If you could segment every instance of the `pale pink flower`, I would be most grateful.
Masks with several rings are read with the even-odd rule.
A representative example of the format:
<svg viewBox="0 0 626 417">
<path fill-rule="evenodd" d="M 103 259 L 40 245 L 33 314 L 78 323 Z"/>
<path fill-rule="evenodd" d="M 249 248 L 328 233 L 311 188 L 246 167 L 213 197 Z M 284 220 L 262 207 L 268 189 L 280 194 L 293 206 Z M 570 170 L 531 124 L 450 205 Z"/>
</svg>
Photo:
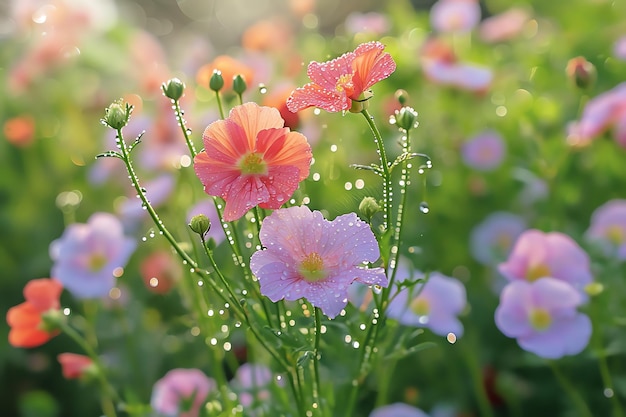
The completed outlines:
<svg viewBox="0 0 626 417">
<path fill-rule="evenodd" d="M 626 200 L 622 199 L 613 199 L 599 207 L 593 212 L 591 219 L 591 225 L 584 235 L 591 241 L 599 245 L 606 255 L 613 256 L 621 260 L 626 260 Z"/>
<path fill-rule="evenodd" d="M 434 29 L 439 32 L 451 33 L 468 32 L 472 30 L 478 23 L 481 17 L 481 13 L 480 6 L 477 0 L 439 0 L 431 7 L 430 16 L 431 23 Z"/>
<path fill-rule="evenodd" d="M 188 369 L 178 368 L 169 371 L 165 376 L 156 382 L 153 388 L 151 399 L 151 405 L 153 410 L 167 417 L 198 417 L 202 406 L 206 400 L 210 392 L 216 390 L 217 386 L 216 382 L 211 378 L 207 377 L 203 372 L 197 369 Z"/>
<path fill-rule="evenodd" d="M 485 42 L 490 43 L 503 42 L 514 38 L 520 35 L 524 28 L 530 17 L 529 13 L 525 10 L 521 8 L 513 8 L 500 14 L 488 17 L 480 24 L 479 33 L 480 38 Z"/>
<path fill-rule="evenodd" d="M 389 19 L 383 14 L 375 12 L 364 13 L 356 12 L 352 12 L 346 18 L 345 23 L 346 31 L 351 34 L 364 33 L 376 35 L 382 35 L 389 31 L 390 25 Z"/>
</svg>

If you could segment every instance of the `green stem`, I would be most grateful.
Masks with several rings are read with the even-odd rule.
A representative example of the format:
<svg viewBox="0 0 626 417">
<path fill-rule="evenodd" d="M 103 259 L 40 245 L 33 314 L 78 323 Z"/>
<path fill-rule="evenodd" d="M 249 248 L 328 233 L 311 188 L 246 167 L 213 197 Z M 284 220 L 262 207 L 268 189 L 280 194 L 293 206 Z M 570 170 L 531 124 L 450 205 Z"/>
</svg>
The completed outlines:
<svg viewBox="0 0 626 417">
<path fill-rule="evenodd" d="M 549 364 L 557 380 L 563 389 L 570 398 L 575 405 L 578 410 L 580 416 L 587 417 L 593 417 L 592 413 L 589 409 L 586 403 L 580 394 L 571 383 L 569 379 L 563 375 L 557 365 L 555 361 L 549 361 Z"/>
<path fill-rule="evenodd" d="M 224 119 L 225 117 L 222 102 L 219 91 L 214 92 L 216 93 L 217 106 L 220 114 L 221 119 Z"/>
<path fill-rule="evenodd" d="M 320 415 L 324 416 L 326 414 L 324 411 L 326 407 L 321 403 L 320 398 L 320 391 L 321 387 L 319 365 L 319 348 L 321 337 L 321 319 L 322 311 L 316 306 L 313 311 L 315 323 L 314 355 L 313 362 L 314 379 L 313 394 L 313 399 L 317 406 L 320 411 Z"/>
<path fill-rule="evenodd" d="M 180 106 L 180 102 L 177 100 L 171 100 L 174 105 L 176 118 L 180 127 L 182 128 L 183 135 L 190 152 L 192 159 L 197 155 L 194 145 L 189 136 L 190 131 L 187 129 L 185 120 L 183 116 L 183 112 Z"/>
<path fill-rule="evenodd" d="M 494 415 L 485 387 L 482 370 L 476 352 L 480 351 L 471 335 L 467 333 L 466 338 L 469 347 L 475 347 L 475 349 L 467 348 L 462 350 L 465 357 L 465 362 L 469 369 L 470 375 L 472 379 L 472 387 L 474 390 L 474 394 L 477 400 L 480 412 L 479 415 L 483 417 L 493 417 Z"/>
</svg>

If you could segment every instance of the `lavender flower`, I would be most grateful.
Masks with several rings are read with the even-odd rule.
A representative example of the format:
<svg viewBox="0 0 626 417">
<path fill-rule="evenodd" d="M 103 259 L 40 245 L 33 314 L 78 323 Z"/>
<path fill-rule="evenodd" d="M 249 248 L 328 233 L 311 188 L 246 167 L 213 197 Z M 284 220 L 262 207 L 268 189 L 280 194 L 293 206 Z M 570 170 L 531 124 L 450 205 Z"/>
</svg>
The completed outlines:
<svg viewBox="0 0 626 417">
<path fill-rule="evenodd" d="M 592 215 L 590 228 L 586 231 L 586 237 L 592 242 L 597 243 L 607 256 L 614 256 L 620 260 L 626 260 L 626 200 L 622 199 L 614 199 L 597 208 Z"/>
<path fill-rule="evenodd" d="M 319 211 L 311 211 L 308 207 L 302 206 L 276 210 L 264 220 L 260 233 L 261 242 L 266 248 L 253 254 L 250 264 L 253 273 L 258 277 L 262 293 L 275 302 L 281 299 L 294 300 L 304 297 L 313 305 L 320 308 L 330 318 L 334 318 L 347 305 L 347 289 L 355 280 L 371 285 L 387 286 L 388 282 L 383 268 L 366 269 L 361 265 L 366 262 L 375 262 L 380 256 L 378 244 L 369 226 L 353 213 L 340 216 L 332 221 L 325 220 Z"/>
<path fill-rule="evenodd" d="M 217 385 L 213 379 L 208 377 L 201 371 L 197 369 L 188 369 L 178 368 L 169 371 L 165 376 L 156 382 L 153 388 L 151 399 L 151 405 L 153 410 L 167 417 L 197 417 L 203 404 L 206 400 L 210 392 L 216 389 Z"/>
<path fill-rule="evenodd" d="M 433 333 L 444 336 L 453 333 L 457 336 L 463 335 L 463 326 L 457 317 L 465 307 L 467 302 L 465 288 L 460 281 L 437 272 L 433 272 L 429 275 L 425 284 L 418 284 L 410 288 L 405 288 L 395 295 L 390 303 L 388 310 L 388 316 L 397 320 L 402 324 L 410 326 L 424 327 L 430 329 Z"/>
<path fill-rule="evenodd" d="M 479 224 L 475 226 L 470 235 L 470 251 L 473 257 L 479 262 L 485 265 L 493 265 L 506 259 L 514 243 L 518 237 L 526 228 L 525 221 L 520 217 L 514 214 L 506 212 L 493 212 Z"/>
<path fill-rule="evenodd" d="M 431 23 L 434 29 L 440 32 L 452 33 L 467 32 L 471 31 L 478 23 L 481 17 L 481 11 L 477 0 L 439 0 L 431 7 L 430 17 Z"/>
<path fill-rule="evenodd" d="M 470 139 L 463 144 L 462 149 L 462 157 L 465 164 L 470 167 L 482 171 L 492 171 L 500 166 L 505 155 L 506 149 L 505 143 L 500 135 L 494 131 L 486 131 Z"/>
<path fill-rule="evenodd" d="M 588 344 L 592 331 L 591 320 L 586 316 L 575 309 L 585 301 L 580 293 L 567 283 L 560 280 L 548 277 L 533 282 L 517 281 L 508 284 L 501 293 L 500 303 L 495 312 L 495 322 L 500 331 L 509 337 L 516 338 L 518 343 L 523 349 L 545 358 L 556 359 L 566 355 L 574 355 L 580 353 Z"/>
<path fill-rule="evenodd" d="M 428 417 L 428 415 L 421 410 L 407 404 L 401 403 L 396 403 L 388 405 L 377 408 L 370 413 L 369 417 Z"/>
<path fill-rule="evenodd" d="M 86 224 L 73 224 L 67 227 L 61 237 L 50 244 L 50 254 L 54 264 L 51 271 L 52 276 L 57 279 L 75 296 L 79 298 L 93 298 L 106 296 L 115 283 L 116 277 L 122 274 L 114 271 L 118 268 L 123 268 L 136 247 L 136 243 L 130 238 L 124 236 L 122 225 L 116 217 L 107 213 L 96 213 L 91 216 Z"/>
</svg>

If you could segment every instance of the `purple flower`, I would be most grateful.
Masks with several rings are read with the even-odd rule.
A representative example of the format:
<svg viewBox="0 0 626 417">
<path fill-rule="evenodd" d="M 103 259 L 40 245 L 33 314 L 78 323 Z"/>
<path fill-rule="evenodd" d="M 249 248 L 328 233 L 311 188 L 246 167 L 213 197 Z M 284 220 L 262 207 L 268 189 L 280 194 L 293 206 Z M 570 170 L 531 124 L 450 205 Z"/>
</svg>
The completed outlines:
<svg viewBox="0 0 626 417">
<path fill-rule="evenodd" d="M 462 157 L 465 164 L 470 167 L 482 171 L 490 171 L 499 167 L 504 157 L 506 150 L 506 146 L 501 136 L 496 131 L 486 131 L 470 139 L 463 144 L 462 149 Z"/>
<path fill-rule="evenodd" d="M 590 261 L 588 256 L 576 242 L 567 235 L 557 232 L 545 233 L 539 230 L 531 229 L 522 233 L 517 240 L 506 262 L 499 264 L 499 272 L 510 281 L 523 280 L 531 282 L 544 277 L 549 277 L 564 281 L 582 292 L 585 285 L 591 283 L 593 279 L 590 269 Z"/>
<path fill-rule="evenodd" d="M 467 91 L 482 93 L 488 90 L 493 79 L 493 72 L 488 68 L 482 67 L 471 64 L 456 62 L 451 63 L 435 59 L 427 59 L 422 62 L 423 70 L 427 78 L 436 83 L 453 87 Z"/>
<path fill-rule="evenodd" d="M 383 268 L 366 269 L 361 265 L 368 262 L 375 262 L 380 256 L 378 244 L 367 223 L 363 222 L 353 213 L 340 216 L 332 221 L 325 220 L 319 211 L 311 211 L 307 206 L 301 206 L 276 210 L 263 221 L 260 233 L 260 241 L 266 249 L 258 251 L 252 255 L 250 265 L 253 273 L 259 278 L 261 293 L 275 302 L 281 299 L 294 300 L 304 297 L 313 305 L 320 308 L 331 320 L 347 305 L 347 289 L 355 280 L 370 285 L 388 286 L 388 282 Z"/>
<path fill-rule="evenodd" d="M 506 212 L 493 212 L 480 223 L 474 227 L 470 235 L 470 251 L 473 257 L 479 262 L 485 265 L 493 265 L 504 260 L 508 256 L 512 246 L 518 237 L 526 228 L 526 222 L 520 217 L 514 214 Z"/>
<path fill-rule="evenodd" d="M 556 359 L 566 355 L 574 355 L 580 353 L 588 344 L 592 330 L 591 322 L 589 318 L 575 309 L 585 301 L 580 293 L 569 284 L 560 280 L 548 277 L 533 282 L 517 281 L 508 284 L 501 293 L 500 303 L 495 312 L 495 322 L 500 331 L 508 337 L 516 338 L 518 343 L 523 349 L 545 358 Z"/>
<path fill-rule="evenodd" d="M 607 256 L 614 256 L 621 260 L 626 260 L 626 200 L 622 199 L 614 199 L 597 208 L 592 215 L 590 228 L 586 231 L 586 237 L 591 241 L 598 244 Z"/>
<path fill-rule="evenodd" d="M 397 320 L 402 324 L 410 326 L 424 327 L 430 329 L 433 333 L 443 336 L 453 333 L 460 337 L 463 333 L 463 326 L 457 317 L 465 307 L 467 303 L 465 289 L 462 283 L 456 279 L 449 277 L 437 272 L 433 272 L 429 275 L 425 284 L 418 284 L 410 288 L 405 288 L 396 294 L 389 305 L 388 316 Z"/>
<path fill-rule="evenodd" d="M 428 415 L 421 410 L 407 404 L 401 403 L 396 403 L 388 405 L 377 408 L 370 413 L 369 417 L 428 417 Z"/>
<path fill-rule="evenodd" d="M 191 218 L 202 213 L 207 216 L 211 223 L 211 227 L 206 235 L 206 239 L 213 238 L 216 244 L 218 244 L 225 240 L 225 234 L 222 227 L 221 221 L 217 212 L 214 201 L 211 199 L 205 199 L 192 207 L 187 214 L 187 223 L 191 222 Z"/>
<path fill-rule="evenodd" d="M 153 410 L 167 417 L 197 417 L 201 407 L 206 400 L 209 393 L 216 389 L 217 385 L 213 379 L 208 377 L 201 371 L 197 369 L 188 369 L 178 368 L 169 371 L 165 376 L 156 382 L 153 388 L 151 399 L 151 405 Z"/>
<path fill-rule="evenodd" d="M 96 213 L 91 216 L 86 224 L 73 224 L 67 227 L 61 237 L 50 244 L 50 254 L 54 264 L 51 271 L 51 275 L 58 280 L 75 296 L 79 298 L 94 298 L 106 296 L 115 284 L 116 277 L 122 274 L 115 269 L 124 267 L 137 244 L 130 238 L 124 236 L 122 224 L 115 216 L 107 213 Z"/>
<path fill-rule="evenodd" d="M 621 36 L 623 37 L 618 38 L 614 44 L 613 47 L 613 53 L 616 58 L 623 61 L 626 61 L 626 36 Z"/>
<path fill-rule="evenodd" d="M 476 0 L 438 0 L 432 7 L 430 13 L 431 24 L 436 31 L 449 33 L 454 32 L 468 32 L 474 28 L 480 20 L 481 16 L 480 6 Z"/>
<path fill-rule="evenodd" d="M 380 36 L 387 32 L 388 32 L 390 26 L 389 19 L 384 14 L 373 12 L 366 13 L 352 12 L 347 17 L 345 23 L 346 31 L 351 34 L 366 33 Z"/>
<path fill-rule="evenodd" d="M 273 380 L 273 373 L 267 366 L 258 364 L 244 363 L 237 370 L 235 377 L 231 382 L 232 388 L 238 393 L 239 401 L 245 408 L 252 407 L 254 408 L 248 411 L 247 415 L 252 414 L 260 414 L 264 410 L 253 407 L 256 400 L 258 405 L 264 405 L 270 397 L 269 387 Z"/>
<path fill-rule="evenodd" d="M 174 177 L 170 174 L 164 174 L 145 183 L 146 195 L 152 206 L 156 208 L 164 203 L 172 192 L 175 185 Z M 134 195 L 123 202 L 120 206 L 119 211 L 125 225 L 135 225 L 139 219 L 147 215 L 147 211 L 143 208 L 141 199 L 137 198 Z"/>
</svg>

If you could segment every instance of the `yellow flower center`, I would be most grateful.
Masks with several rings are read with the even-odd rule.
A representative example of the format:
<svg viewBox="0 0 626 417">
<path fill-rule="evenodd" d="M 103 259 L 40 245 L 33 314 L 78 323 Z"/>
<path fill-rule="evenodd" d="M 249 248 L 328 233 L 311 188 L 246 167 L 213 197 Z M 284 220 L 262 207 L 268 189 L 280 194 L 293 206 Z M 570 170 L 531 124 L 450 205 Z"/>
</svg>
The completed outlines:
<svg viewBox="0 0 626 417">
<path fill-rule="evenodd" d="M 527 280 L 530 282 L 536 281 L 537 279 L 545 277 L 549 277 L 551 274 L 550 268 L 544 264 L 539 264 L 530 267 L 527 272 L 526 275 Z"/>
<path fill-rule="evenodd" d="M 536 308 L 531 311 L 529 315 L 529 321 L 533 328 L 540 331 L 545 330 L 549 327 L 552 321 L 552 317 L 548 311 L 542 308 Z"/>
<path fill-rule="evenodd" d="M 88 261 L 88 267 L 91 272 L 97 272 L 101 270 L 106 264 L 107 263 L 107 259 L 103 254 L 97 253 L 92 255 L 91 255 Z"/>
<path fill-rule="evenodd" d="M 430 311 L 430 307 L 429 302 L 427 299 L 418 297 L 411 302 L 410 305 L 411 310 L 417 315 L 424 316 L 428 315 Z"/>
<path fill-rule="evenodd" d="M 316 252 L 312 252 L 305 257 L 300 264 L 299 271 L 300 275 L 306 280 L 310 282 L 316 282 L 325 279 L 327 275 L 326 271 L 324 269 L 324 265 L 323 260 L 320 255 Z"/>
<path fill-rule="evenodd" d="M 336 91 L 341 92 L 345 92 L 347 96 L 350 96 L 354 91 L 354 87 L 352 81 L 352 74 L 345 74 L 341 76 L 340 76 L 336 84 Z"/>
<path fill-rule="evenodd" d="M 625 238 L 624 230 L 619 226 L 617 225 L 612 225 L 606 229 L 606 236 L 608 240 L 612 243 L 616 245 L 620 245 L 624 242 Z"/>
<path fill-rule="evenodd" d="M 238 164 L 242 174 L 247 175 L 267 174 L 267 163 L 263 159 L 262 155 L 257 153 L 248 153 L 241 158 Z"/>
</svg>

